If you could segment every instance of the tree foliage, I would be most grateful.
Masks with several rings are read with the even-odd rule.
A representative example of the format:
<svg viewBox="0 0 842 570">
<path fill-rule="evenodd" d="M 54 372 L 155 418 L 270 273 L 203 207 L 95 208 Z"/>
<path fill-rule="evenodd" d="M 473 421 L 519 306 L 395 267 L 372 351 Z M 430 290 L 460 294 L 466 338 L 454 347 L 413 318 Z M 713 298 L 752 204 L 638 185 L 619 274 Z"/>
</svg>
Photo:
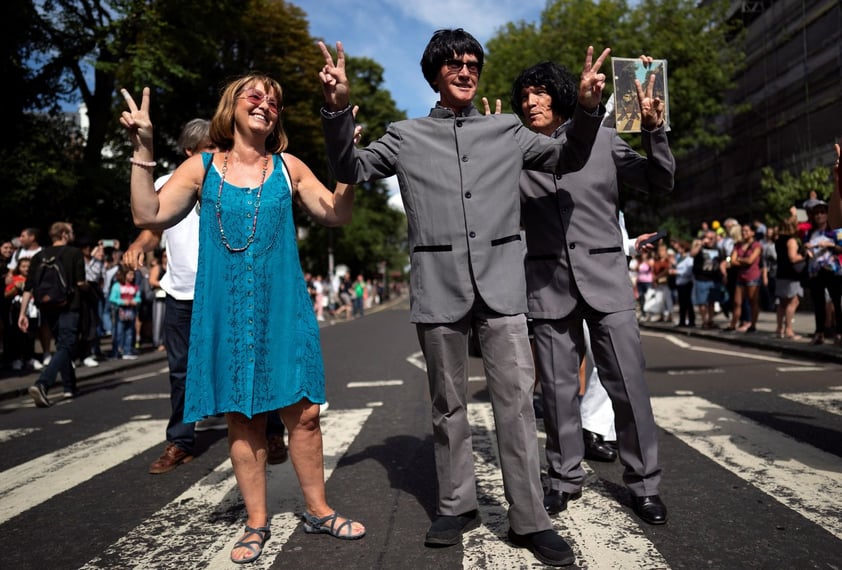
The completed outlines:
<svg viewBox="0 0 842 570">
<path fill-rule="evenodd" d="M 725 106 L 724 98 L 743 59 L 737 42 L 729 42 L 736 32 L 726 21 L 726 2 L 718 1 L 701 6 L 694 0 L 643 0 L 631 7 L 623 0 L 551 0 L 542 13 L 540 23 L 514 23 L 506 26 L 487 42 L 487 64 L 483 72 L 481 89 L 488 98 L 502 98 L 507 109 L 512 82 L 521 70 L 542 61 L 551 60 L 563 65 L 578 75 L 582 68 L 587 47 L 593 45 L 596 57 L 604 47 L 611 47 L 613 56 L 633 58 L 643 54 L 668 61 L 668 80 L 671 147 L 677 156 L 697 147 L 723 148 L 728 140 L 727 134 L 715 129 L 716 119 L 735 111 Z M 606 97 L 613 91 L 611 62 L 609 58 L 601 70 L 608 78 L 605 91 Z M 630 144 L 639 145 L 639 137 L 629 137 Z"/>
<path fill-rule="evenodd" d="M 817 167 L 811 170 L 800 171 L 796 176 L 786 170 L 778 175 L 769 167 L 763 167 L 762 172 L 761 187 L 764 191 L 763 198 L 763 210 L 766 214 L 766 223 L 775 224 L 788 216 L 792 207 L 804 201 L 812 192 L 816 192 L 818 198 L 827 200 L 834 189 L 830 171 L 827 167 Z"/>
<path fill-rule="evenodd" d="M 10 57 L 0 64 L 13 102 L 12 123 L 0 157 L 0 179 L 8 207 L 0 213 L 0 228 L 9 235 L 28 225 L 45 227 L 59 218 L 73 221 L 79 235 L 118 237 L 127 242 L 136 234 L 129 211 L 127 157 L 131 151 L 117 119 L 126 106 L 118 90 L 123 87 L 138 98 L 144 85 L 150 87 L 158 175 L 182 161 L 175 144 L 183 124 L 196 117 L 210 118 L 215 110 L 221 88 L 232 78 L 256 69 L 277 78 L 284 88 L 282 121 L 291 141 L 289 151 L 303 160 L 326 185 L 331 186 L 319 116 L 322 98 L 317 72 L 323 62 L 310 30 L 305 12 L 284 0 L 193 0 L 13 0 L 5 15 L 3 41 Z M 369 61 L 360 61 L 355 84 L 371 136 L 385 128 L 387 121 L 403 117 L 382 85 L 382 68 Z M 364 210 L 371 206 L 379 215 L 388 197 L 383 186 L 377 186 L 371 196 L 361 196 L 355 209 L 355 224 L 370 216 Z M 329 237 L 327 232 L 311 232 L 305 244 L 312 251 L 326 250 L 330 238 L 338 250 L 344 247 L 344 232 L 339 230 Z M 83 102 L 89 122 L 84 132 L 60 111 L 72 102 Z M 353 262 L 363 268 L 389 256 L 380 251 L 360 252 Z M 379 233 L 372 238 L 356 236 L 356 242 L 388 243 Z M 386 231 L 392 226 L 375 217 L 374 232 Z M 307 226 L 312 224 L 296 209 L 296 224 Z M 364 224 L 356 231 L 366 233 Z"/>
</svg>

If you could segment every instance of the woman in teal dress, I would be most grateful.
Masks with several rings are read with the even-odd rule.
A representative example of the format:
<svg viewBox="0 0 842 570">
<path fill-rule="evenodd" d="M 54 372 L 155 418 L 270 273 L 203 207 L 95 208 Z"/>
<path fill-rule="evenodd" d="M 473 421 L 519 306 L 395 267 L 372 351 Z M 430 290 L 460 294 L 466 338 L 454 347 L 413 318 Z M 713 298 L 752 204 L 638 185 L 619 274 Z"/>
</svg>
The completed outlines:
<svg viewBox="0 0 842 570">
<path fill-rule="evenodd" d="M 326 503 L 319 403 L 324 403 L 324 376 L 318 329 L 300 267 L 291 204 L 296 201 L 314 220 L 332 227 L 350 222 L 353 188 L 340 183 L 332 194 L 299 159 L 283 152 L 288 143 L 280 120 L 282 87 L 267 75 L 251 74 L 232 81 L 224 90 L 211 124 L 210 136 L 220 153 L 195 155 L 180 165 L 160 192 L 155 193 L 152 169 L 154 165 L 148 88 L 144 88 L 140 108 L 124 89 L 129 110 L 123 112 L 119 121 L 128 129 L 133 146 L 131 185 L 132 213 L 138 227 L 160 230 L 178 223 L 198 201 L 201 207 L 199 260 L 191 332 L 184 421 L 191 421 L 224 412 L 228 423 L 230 457 L 248 516 L 245 533 L 232 549 L 231 560 L 239 564 L 256 560 L 270 534 L 266 498 L 266 417 L 277 409 L 289 431 L 289 452 L 305 498 L 305 532 L 328 533 L 344 540 L 363 537 L 364 525 L 336 514 Z"/>
</svg>

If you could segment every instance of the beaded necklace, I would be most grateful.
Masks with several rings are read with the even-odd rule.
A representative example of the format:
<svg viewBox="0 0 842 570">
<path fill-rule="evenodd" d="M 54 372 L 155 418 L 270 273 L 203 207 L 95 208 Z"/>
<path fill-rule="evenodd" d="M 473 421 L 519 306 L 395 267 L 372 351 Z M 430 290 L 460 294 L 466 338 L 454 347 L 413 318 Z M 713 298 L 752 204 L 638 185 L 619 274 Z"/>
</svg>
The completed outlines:
<svg viewBox="0 0 842 570">
<path fill-rule="evenodd" d="M 256 231 L 256 226 L 260 207 L 262 190 L 264 185 L 266 172 L 268 167 L 268 155 L 264 157 L 261 179 L 260 185 L 257 192 L 255 202 L 255 209 L 251 233 L 248 237 L 244 246 L 240 247 L 232 247 L 228 241 L 222 224 L 221 215 L 221 199 L 227 168 L 229 153 L 225 152 L 217 198 L 215 206 L 217 220 L 222 243 L 230 252 L 242 252 L 248 249 L 253 242 Z"/>
</svg>

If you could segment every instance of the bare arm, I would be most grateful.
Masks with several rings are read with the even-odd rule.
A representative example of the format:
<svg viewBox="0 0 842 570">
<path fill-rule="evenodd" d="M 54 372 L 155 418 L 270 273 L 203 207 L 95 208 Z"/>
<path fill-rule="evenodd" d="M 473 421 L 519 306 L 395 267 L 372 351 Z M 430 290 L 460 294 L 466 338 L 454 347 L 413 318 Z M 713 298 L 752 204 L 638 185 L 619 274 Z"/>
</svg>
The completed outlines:
<svg viewBox="0 0 842 570">
<path fill-rule="evenodd" d="M 842 151 L 839 144 L 834 145 L 837 158 L 833 170 L 835 182 L 835 191 L 830 195 L 828 214 L 828 223 L 833 228 L 838 228 L 842 227 L 842 167 L 840 167 L 840 155 Z"/>
<path fill-rule="evenodd" d="M 351 222 L 354 193 L 353 187 L 343 183 L 337 183 L 334 193 L 328 190 L 302 161 L 290 154 L 285 154 L 284 159 L 290 171 L 294 195 L 297 201 L 314 220 L 326 226 L 339 226 Z"/>
<path fill-rule="evenodd" d="M 152 251 L 160 244 L 163 232 L 160 230 L 143 230 L 129 247 L 123 255 L 122 260 L 123 264 L 135 270 L 144 264 L 145 253 Z"/>
<path fill-rule="evenodd" d="M 143 89 L 140 108 L 125 89 L 120 90 L 129 108 L 121 114 L 120 122 L 128 131 L 134 150 L 131 160 L 131 204 L 134 224 L 139 227 L 150 229 L 164 229 L 173 225 L 182 219 L 189 211 L 197 200 L 204 172 L 201 156 L 197 155 L 186 161 L 179 167 L 161 191 L 156 193 L 153 176 L 154 158 L 152 138 L 153 129 L 149 115 L 149 104 L 150 92 L 148 87 Z"/>
</svg>

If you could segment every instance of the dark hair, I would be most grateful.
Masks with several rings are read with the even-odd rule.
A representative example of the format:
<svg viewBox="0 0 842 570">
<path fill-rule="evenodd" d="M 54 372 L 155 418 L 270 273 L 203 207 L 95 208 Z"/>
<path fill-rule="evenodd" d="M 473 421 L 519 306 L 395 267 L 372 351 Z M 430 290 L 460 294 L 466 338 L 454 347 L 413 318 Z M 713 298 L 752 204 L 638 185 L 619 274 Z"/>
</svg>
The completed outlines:
<svg viewBox="0 0 842 570">
<path fill-rule="evenodd" d="M 435 32 L 425 48 L 420 62 L 423 75 L 435 92 L 439 91 L 438 87 L 434 84 L 440 70 L 445 61 L 455 56 L 460 57 L 466 54 L 476 56 L 479 66 L 479 73 L 481 74 L 484 61 L 484 54 L 482 46 L 472 35 L 461 28 L 455 29 L 441 29 Z"/>
<path fill-rule="evenodd" d="M 522 117 L 521 94 L 524 88 L 530 87 L 543 86 L 552 99 L 552 111 L 566 119 L 571 118 L 577 102 L 578 92 L 578 78 L 564 67 L 549 61 L 545 61 L 523 70 L 513 84 L 511 95 L 511 106 L 515 113 Z"/>
<path fill-rule="evenodd" d="M 26 233 L 32 237 L 36 242 L 39 240 L 41 232 L 39 228 L 31 227 L 27 228 L 23 228 L 22 233 Z"/>
</svg>

